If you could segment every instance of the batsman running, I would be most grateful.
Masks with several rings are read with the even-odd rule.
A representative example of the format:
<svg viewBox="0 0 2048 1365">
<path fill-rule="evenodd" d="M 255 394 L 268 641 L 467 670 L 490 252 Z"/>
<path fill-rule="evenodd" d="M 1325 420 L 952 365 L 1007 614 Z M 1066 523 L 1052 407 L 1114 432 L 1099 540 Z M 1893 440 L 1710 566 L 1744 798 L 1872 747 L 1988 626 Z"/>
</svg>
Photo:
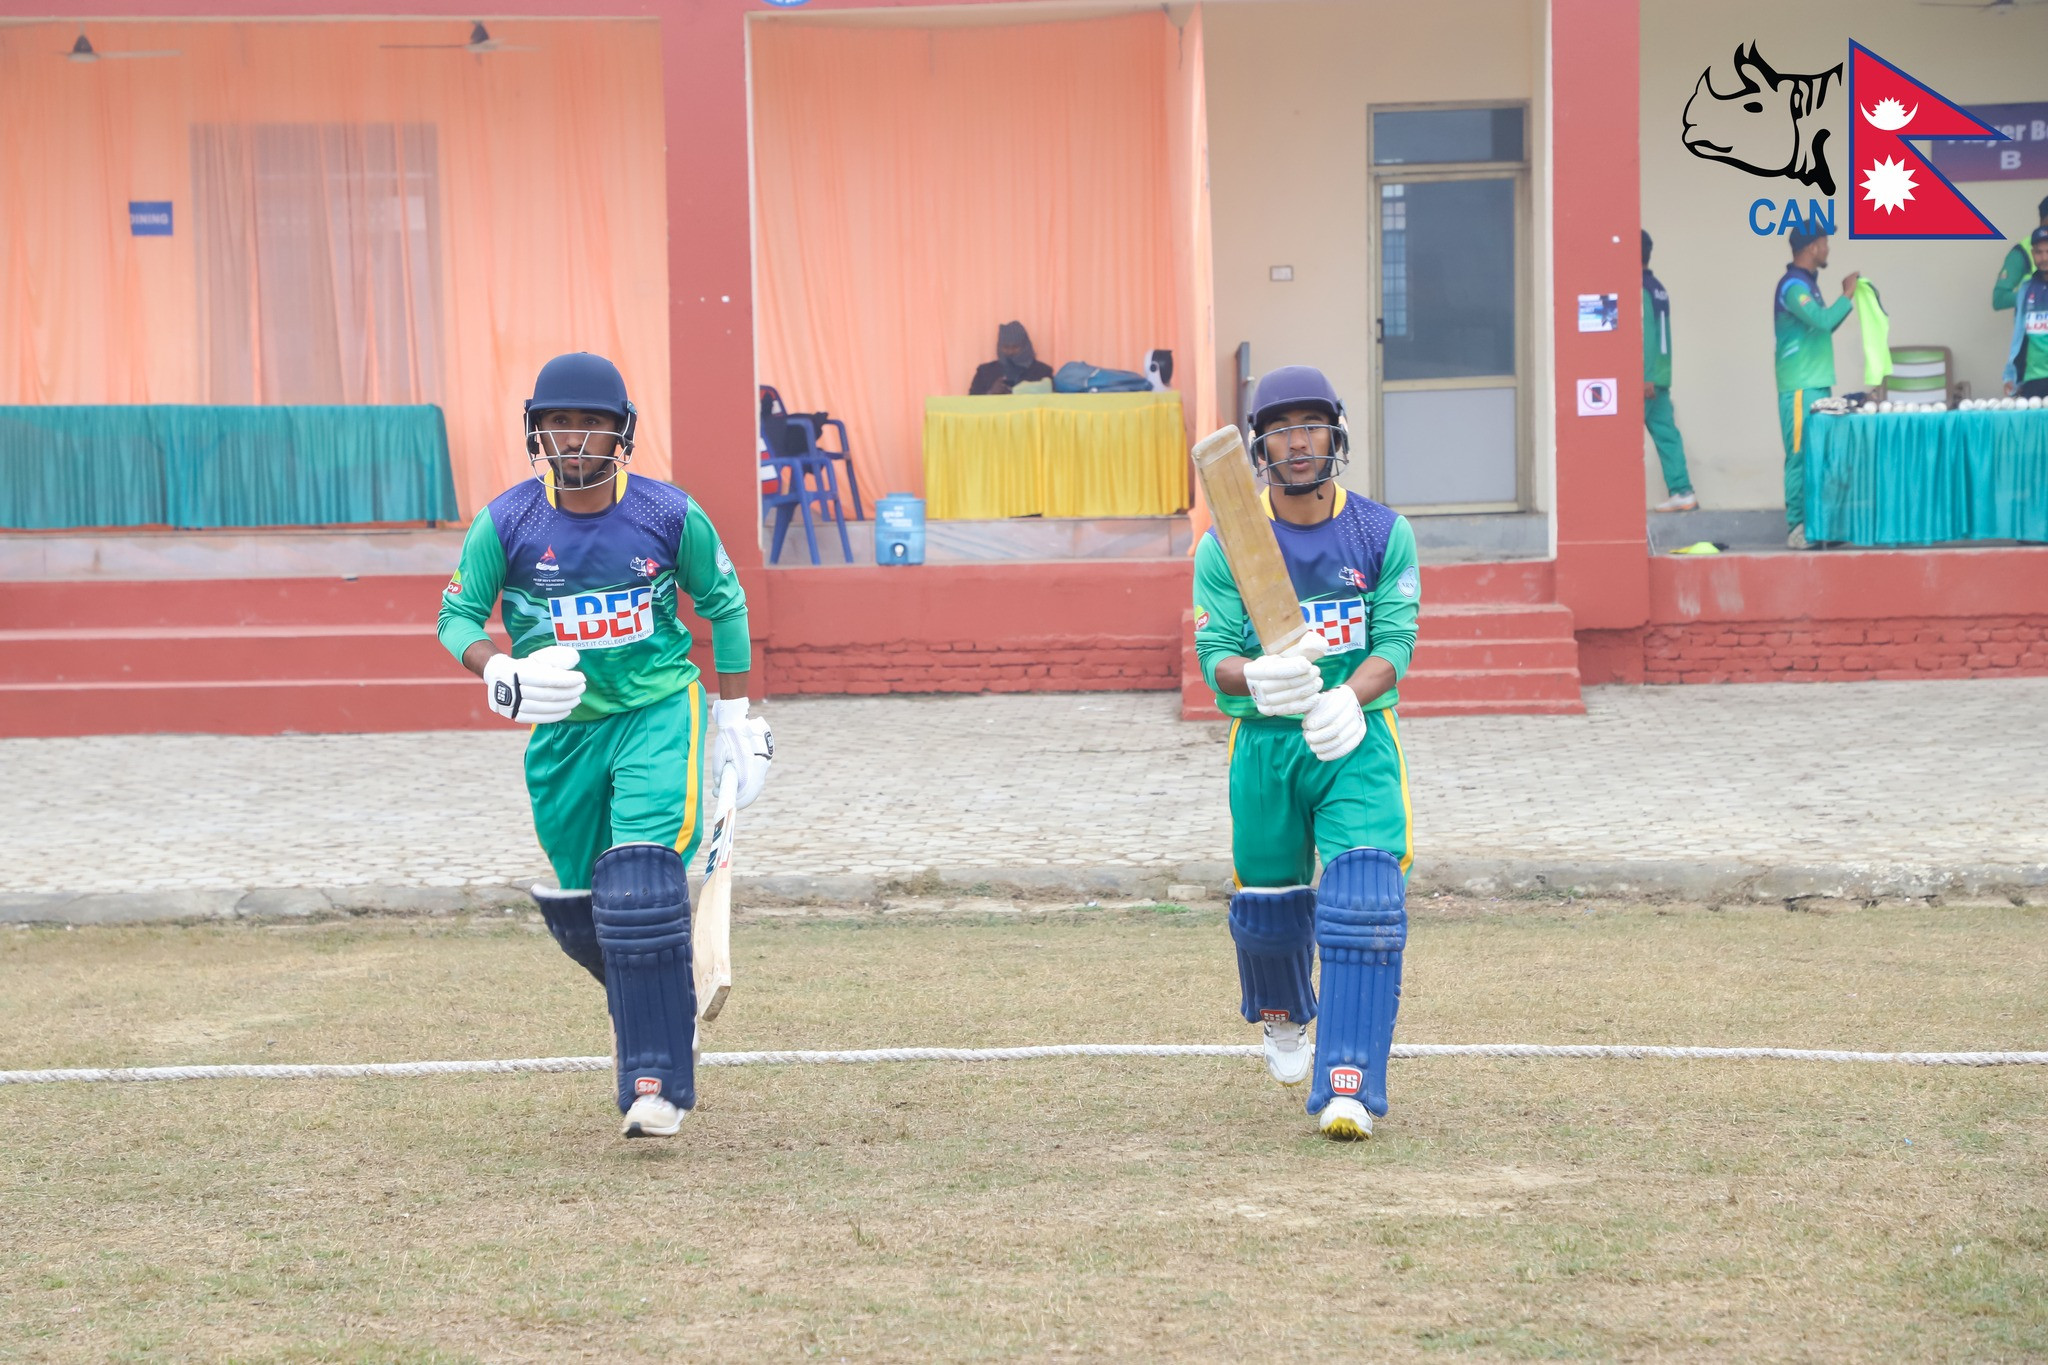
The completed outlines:
<svg viewBox="0 0 2048 1365">
<path fill-rule="evenodd" d="M 1335 483 L 1349 456 L 1344 406 L 1320 370 L 1292 365 L 1265 375 L 1255 391 L 1250 462 L 1267 486 L 1254 496 L 1235 431 L 1229 428 L 1196 447 L 1216 523 L 1195 550 L 1195 644 L 1204 675 L 1231 723 L 1229 781 L 1235 890 L 1228 921 L 1236 945 L 1245 1020 L 1262 1025 L 1267 1070 L 1285 1086 L 1313 1079 L 1306 1107 L 1326 1136 L 1364 1139 L 1387 1110 L 1386 1071 L 1398 1003 L 1406 933 L 1405 880 L 1413 854 L 1406 766 L 1393 707 L 1416 637 L 1420 584 L 1414 535 L 1406 518 Z M 1317 948 L 1321 963 L 1320 1002 L 1311 976 Z M 1314 1048 L 1307 1030 L 1321 1008 Z M 1265 567 L 1277 540 L 1281 562 Z"/>
<path fill-rule="evenodd" d="M 750 641 L 744 592 L 712 523 L 695 500 L 671 484 L 628 472 L 638 417 L 622 375 L 610 361 L 585 352 L 558 356 L 542 368 L 525 408 L 526 448 L 535 476 L 501 494 L 476 515 L 441 603 L 438 631 L 442 644 L 484 682 L 493 711 L 532 728 L 524 764 L 534 825 L 558 884 L 532 891 L 561 950 L 605 985 L 615 1037 L 618 1095 L 625 1137 L 674 1135 L 694 1103 L 694 996 L 687 868 L 703 829 L 706 799 L 728 767 L 735 771 L 738 807 L 752 803 L 766 780 L 774 746 L 765 719 L 749 716 Z M 684 593 L 711 627 L 719 700 L 709 705 L 677 609 Z M 502 653 L 486 635 L 485 623 L 500 598 L 512 653 Z"/>
</svg>

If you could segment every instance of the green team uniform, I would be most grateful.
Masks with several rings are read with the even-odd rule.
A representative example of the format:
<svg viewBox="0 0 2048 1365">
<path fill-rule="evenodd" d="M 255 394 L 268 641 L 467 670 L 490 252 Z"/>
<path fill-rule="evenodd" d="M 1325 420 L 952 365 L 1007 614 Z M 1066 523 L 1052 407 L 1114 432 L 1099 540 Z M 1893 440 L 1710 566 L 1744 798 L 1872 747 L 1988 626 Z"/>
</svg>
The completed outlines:
<svg viewBox="0 0 2048 1365">
<path fill-rule="evenodd" d="M 515 658 L 555 645 L 575 647 L 587 685 L 576 710 L 566 720 L 535 726 L 526 753 L 526 773 L 536 832 L 563 890 L 588 888 L 592 862 L 615 843 L 652 842 L 673 847 L 688 864 L 702 831 L 702 756 L 710 708 L 690 653 L 692 637 L 677 615 L 683 594 L 711 624 L 714 663 L 720 673 L 748 673 L 752 660 L 744 591 L 708 517 L 689 495 L 662 481 L 620 473 L 617 501 L 600 514 L 567 513 L 538 479 L 515 486 L 478 513 L 465 539 L 458 568 L 444 592 L 437 625 L 440 642 L 457 658 L 486 635 L 485 623 L 498 602 Z"/>
<path fill-rule="evenodd" d="M 2030 248 L 2026 241 L 2022 240 L 2012 246 L 2002 263 L 2000 272 L 1993 286 L 1992 303 L 1993 310 L 2003 310 L 2015 307 L 2019 290 L 2034 272 Z"/>
<path fill-rule="evenodd" d="M 1682 440 L 1676 424 L 1669 392 L 1671 380 L 1671 346 L 1668 293 L 1647 267 L 1643 269 L 1644 380 L 1652 389 L 1645 402 L 1645 424 L 1653 440 L 1668 494 L 1675 496 L 1693 492 Z"/>
<path fill-rule="evenodd" d="M 1784 494 L 1788 530 L 1805 525 L 1804 432 L 1808 409 L 1814 400 L 1830 395 L 1835 378 L 1832 333 L 1849 316 L 1854 304 L 1847 295 L 1826 308 L 1817 303 L 1817 273 L 1790 265 L 1775 289 L 1773 314 L 1775 343 L 1774 358 L 1782 439 L 1785 453 Z"/>
<path fill-rule="evenodd" d="M 1250 697 L 1216 693 L 1217 707 L 1231 719 L 1229 783 L 1233 866 L 1239 886 L 1280 887 L 1310 884 L 1319 858 L 1326 864 L 1350 848 L 1375 848 L 1391 854 L 1405 875 L 1413 859 L 1413 834 L 1407 775 L 1396 716 L 1397 690 L 1391 689 L 1365 705 L 1366 735 L 1349 755 L 1322 763 L 1302 739 L 1299 717 L 1263 717 Z M 1408 668 L 1416 633 L 1420 588 L 1414 536 L 1407 520 L 1384 506 L 1338 488 L 1333 516 L 1314 527 L 1272 522 L 1306 619 L 1331 648 L 1318 664 L 1325 689 L 1347 680 L 1370 656 L 1387 659 L 1399 679 Z M 1262 653 L 1220 544 L 1211 532 L 1196 548 L 1194 571 L 1197 652 L 1205 680 L 1214 691 L 1216 666 L 1231 655 L 1255 659 Z"/>
<path fill-rule="evenodd" d="M 2048 272 L 2035 272 L 2023 281 L 2015 297 L 2016 314 L 2003 380 L 2016 388 L 2048 380 Z"/>
</svg>

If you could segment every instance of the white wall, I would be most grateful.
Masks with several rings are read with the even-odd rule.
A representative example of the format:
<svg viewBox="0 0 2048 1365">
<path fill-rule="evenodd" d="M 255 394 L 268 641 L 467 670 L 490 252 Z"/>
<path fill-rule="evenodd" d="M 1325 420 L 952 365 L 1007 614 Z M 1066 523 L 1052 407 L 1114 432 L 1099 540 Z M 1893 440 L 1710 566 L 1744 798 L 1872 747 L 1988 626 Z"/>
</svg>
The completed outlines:
<svg viewBox="0 0 2048 1365">
<path fill-rule="evenodd" d="M 1536 446 L 1534 504 L 1547 507 L 1550 469 L 1548 281 L 1543 268 L 1549 212 L 1544 161 L 1544 7 L 1540 0 L 1444 0 L 1428 5 L 1391 0 L 1214 0 L 1205 6 L 1208 109 L 1221 415 L 1231 413 L 1236 346 L 1249 340 L 1255 373 L 1290 364 L 1316 364 L 1329 375 L 1349 406 L 1357 455 L 1344 483 L 1366 490 L 1364 446 L 1375 423 L 1368 406 L 1375 346 L 1371 306 L 1370 169 L 1367 159 L 1368 106 L 1435 101 L 1528 100 L 1531 352 L 1532 438 Z M 1292 283 L 1269 281 L 1272 265 L 1292 265 Z"/>
<path fill-rule="evenodd" d="M 1673 294 L 1673 395 L 1697 490 L 1706 508 L 1781 507 L 1782 448 L 1777 424 L 1772 356 L 1771 288 L 1790 256 L 1783 238 L 1756 238 L 1745 221 L 1748 207 L 1758 197 L 1822 197 L 1815 189 L 1694 157 L 1681 144 L 1682 111 L 1703 69 L 1712 64 L 1722 94 L 1735 88 L 1731 57 L 1737 45 L 1755 40 L 1763 57 L 1781 73 L 1814 73 L 1846 60 L 1851 37 L 1961 105 L 2048 100 L 2048 5 L 2024 5 L 2000 12 L 1896 0 L 1803 0 L 1795 5 L 1757 0 L 1644 0 L 1641 79 L 1642 216 L 1657 245 L 1651 266 Z M 1837 298 L 1842 274 L 1860 269 L 1884 295 L 1895 343 L 1947 344 L 1955 350 L 1958 372 L 1981 396 L 1995 392 L 2012 314 L 1989 309 L 1990 287 L 2008 243 L 1848 240 L 1847 211 L 1853 189 L 1847 146 L 1848 93 L 1840 86 L 1830 94 L 1828 159 L 1836 177 L 1836 236 L 1822 285 L 1826 300 Z M 1965 182 L 1957 187 L 2006 233 L 2021 237 L 2035 225 L 2035 204 L 2048 190 L 2048 181 Z M 1864 387 L 1854 317 L 1837 332 L 1837 390 Z M 1660 501 L 1663 486 L 1646 441 L 1649 498 Z"/>
</svg>

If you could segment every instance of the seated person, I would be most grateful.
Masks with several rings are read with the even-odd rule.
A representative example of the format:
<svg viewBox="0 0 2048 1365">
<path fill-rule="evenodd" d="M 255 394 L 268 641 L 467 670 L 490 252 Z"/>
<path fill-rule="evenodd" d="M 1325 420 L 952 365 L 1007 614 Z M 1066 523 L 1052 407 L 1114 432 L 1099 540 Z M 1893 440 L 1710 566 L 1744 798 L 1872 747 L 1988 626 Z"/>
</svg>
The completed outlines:
<svg viewBox="0 0 2048 1365">
<path fill-rule="evenodd" d="M 1049 381 L 1053 375 L 1051 367 L 1037 360 L 1029 335 L 1021 322 L 1013 321 L 1001 325 L 998 333 L 997 360 L 980 365 L 972 379 L 969 392 L 971 396 L 1011 394 L 1019 384 L 1036 381 Z"/>
</svg>

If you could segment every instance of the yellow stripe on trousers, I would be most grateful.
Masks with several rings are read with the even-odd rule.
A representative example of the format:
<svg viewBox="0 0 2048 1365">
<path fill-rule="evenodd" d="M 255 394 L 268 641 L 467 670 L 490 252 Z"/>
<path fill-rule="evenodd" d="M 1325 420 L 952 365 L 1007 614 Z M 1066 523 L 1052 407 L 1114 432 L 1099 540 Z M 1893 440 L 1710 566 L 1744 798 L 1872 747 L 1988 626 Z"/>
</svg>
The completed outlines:
<svg viewBox="0 0 2048 1365">
<path fill-rule="evenodd" d="M 1404 816 L 1403 852 L 1398 865 L 1405 876 L 1410 871 L 1413 855 L 1413 827 L 1412 804 L 1407 767 L 1393 710 L 1387 707 L 1377 713 L 1384 718 L 1395 746 L 1400 776 L 1400 786 Z"/>
<path fill-rule="evenodd" d="M 699 814 L 701 776 L 704 765 L 704 755 L 700 750 L 705 738 L 700 730 L 704 690 L 699 680 L 689 684 L 690 718 L 690 756 L 683 822 L 674 846 L 677 853 L 682 853 L 694 836 Z"/>
</svg>

